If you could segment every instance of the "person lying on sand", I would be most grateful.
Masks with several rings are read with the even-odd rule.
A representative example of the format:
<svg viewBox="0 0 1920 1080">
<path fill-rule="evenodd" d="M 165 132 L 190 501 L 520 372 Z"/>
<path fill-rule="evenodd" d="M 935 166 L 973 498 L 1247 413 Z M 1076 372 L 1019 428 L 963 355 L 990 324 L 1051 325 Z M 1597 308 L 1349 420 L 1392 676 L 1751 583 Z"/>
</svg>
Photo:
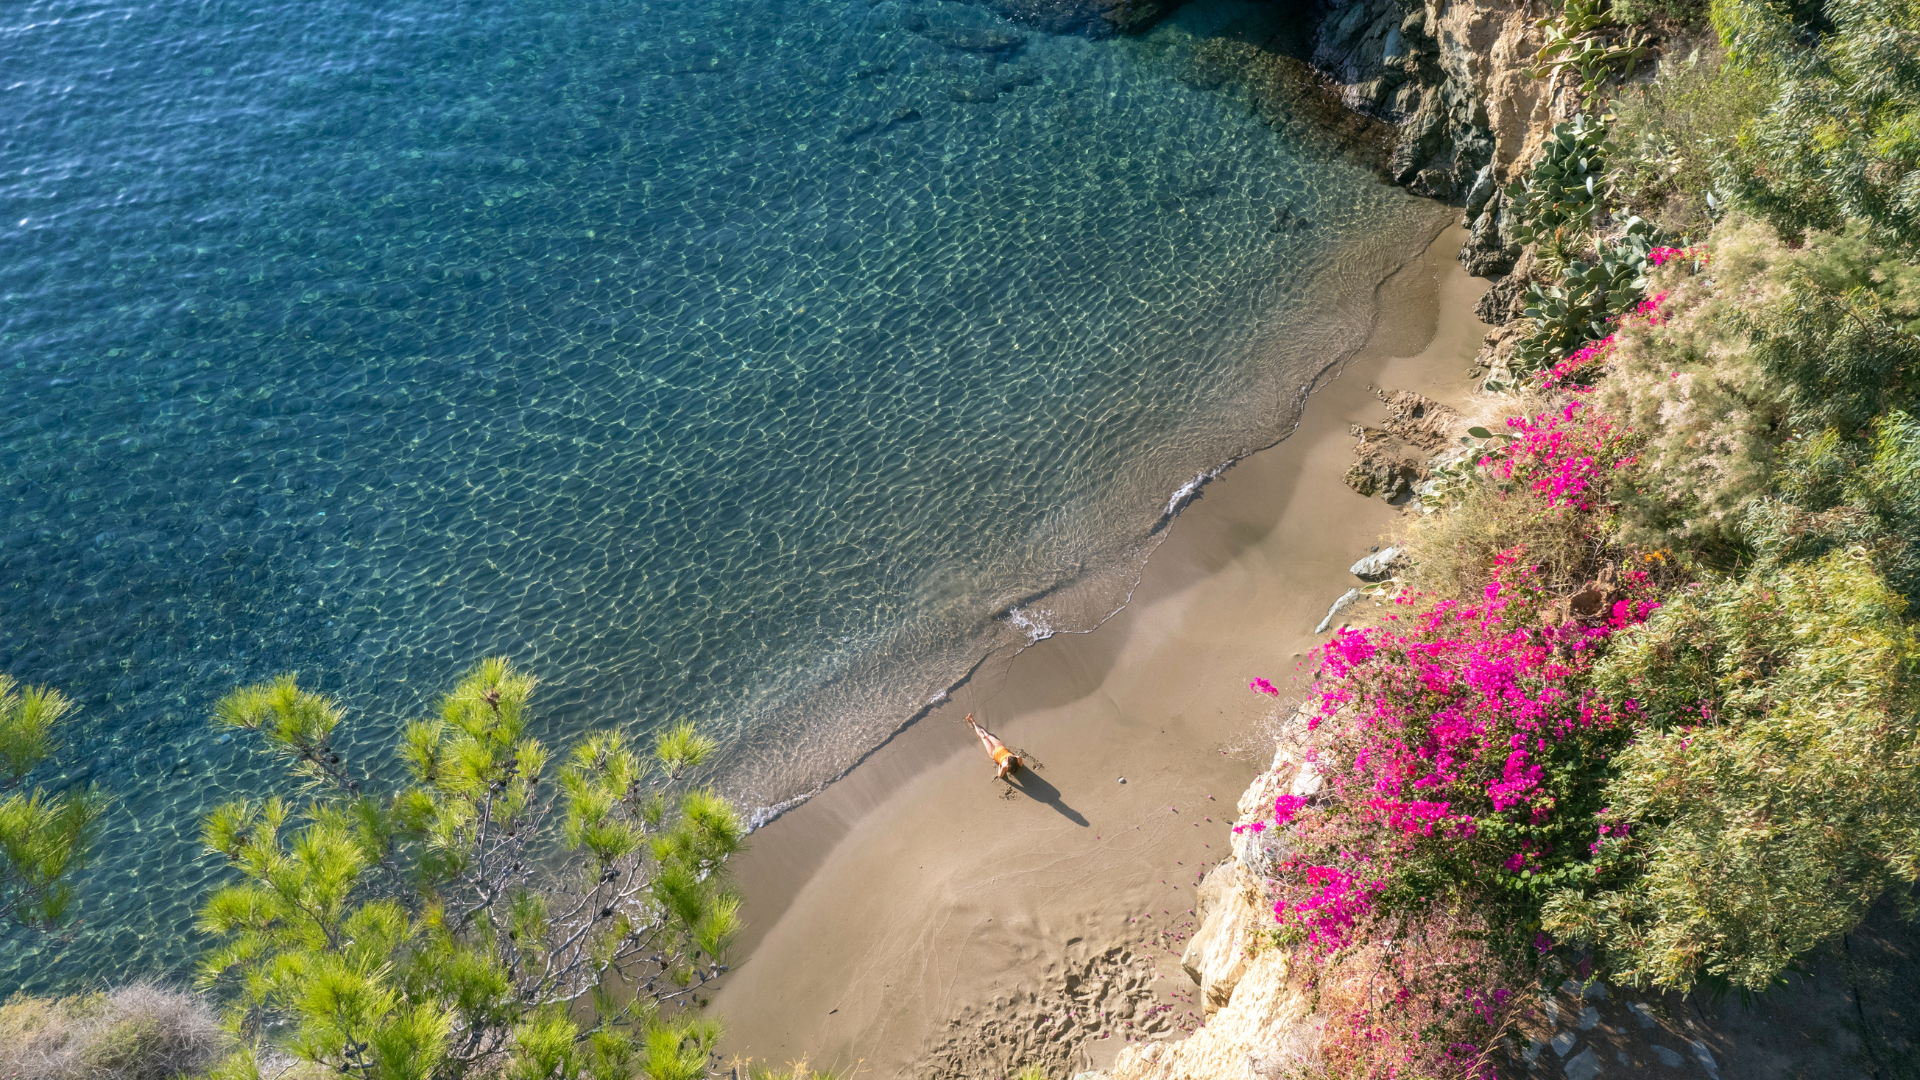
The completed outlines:
<svg viewBox="0 0 1920 1080">
<path fill-rule="evenodd" d="M 981 740 L 990 756 L 996 764 L 995 779 L 1002 779 L 1021 765 L 1021 759 L 1001 741 L 974 721 L 973 714 L 969 713 L 965 718 Z"/>
</svg>

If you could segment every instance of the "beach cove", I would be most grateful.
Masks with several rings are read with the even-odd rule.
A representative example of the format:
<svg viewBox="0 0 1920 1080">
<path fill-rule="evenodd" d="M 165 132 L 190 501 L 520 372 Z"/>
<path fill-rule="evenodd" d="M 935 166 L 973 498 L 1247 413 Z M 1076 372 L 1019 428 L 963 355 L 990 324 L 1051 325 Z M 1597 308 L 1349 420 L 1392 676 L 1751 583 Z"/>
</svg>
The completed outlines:
<svg viewBox="0 0 1920 1080">
<path fill-rule="evenodd" d="M 1275 705 L 1246 688 L 1254 677 L 1286 687 L 1310 671 L 1313 628 L 1334 598 L 1356 583 L 1346 567 L 1377 544 L 1403 510 L 1355 495 L 1340 479 L 1354 454 L 1350 425 L 1375 423 L 1384 412 L 1374 387 L 1457 400 L 1484 328 L 1470 311 L 1485 286 L 1454 261 L 1462 232 L 1452 227 L 1378 288 L 1374 327 L 1356 356 L 1318 380 L 1293 435 L 1229 468 L 1187 507 L 1146 568 L 1128 606 L 1091 633 L 1058 636 L 985 664 L 942 705 L 894 737 L 824 793 L 752 835 L 753 851 L 735 863 L 749 925 L 737 947 L 740 962 L 711 1002 L 728 1023 L 726 1054 L 887 1076 L 960 1077 L 1003 1075 L 1037 1062 L 1057 1074 L 1107 1066 L 1130 1037 L 1174 1039 L 1201 1009 L 1179 964 L 1199 876 L 1224 856 L 1235 801 L 1274 750 L 1255 730 Z M 1042 764 L 1009 796 L 959 718 L 970 710 Z M 1109 985 L 1104 1005 L 1078 1006 L 1094 983 Z"/>
<path fill-rule="evenodd" d="M 1194 2 L 1139 37 L 1052 33 L 952 0 L 479 5 L 154 6 L 83 19 L 78 0 L 35 0 L 3 40 L 18 59 L 9 261 L 0 270 L 9 357 L 0 404 L 1 671 L 74 699 L 62 753 L 34 778 L 56 790 L 97 783 L 113 805 L 83 872 L 71 940 L 0 942 L 0 982 L 60 994 L 133 971 L 183 979 L 201 954 L 193 912 L 228 875 L 198 837 L 206 812 L 277 790 L 269 759 L 207 722 L 222 694 L 287 673 L 342 702 L 338 747 L 390 786 L 396 738 L 482 656 L 505 655 L 539 676 L 538 733 L 557 742 L 615 725 L 645 741 L 686 719 L 721 743 L 708 782 L 752 819 L 818 791 L 995 651 L 1090 627 L 1118 607 L 1183 498 L 1212 471 L 1285 431 L 1307 381 L 1364 333 L 1377 264 L 1416 251 L 1444 211 L 1379 181 L 1376 137 L 1305 72 L 1259 47 L 1285 14 L 1246 0 Z"/>
</svg>

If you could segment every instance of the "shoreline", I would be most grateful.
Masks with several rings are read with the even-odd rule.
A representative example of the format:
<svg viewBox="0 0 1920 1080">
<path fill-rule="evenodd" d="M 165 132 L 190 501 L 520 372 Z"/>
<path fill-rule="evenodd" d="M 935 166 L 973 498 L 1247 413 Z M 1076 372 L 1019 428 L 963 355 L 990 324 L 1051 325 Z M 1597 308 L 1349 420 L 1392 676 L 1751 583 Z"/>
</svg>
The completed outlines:
<svg viewBox="0 0 1920 1080">
<path fill-rule="evenodd" d="M 1464 231 L 1452 226 L 1379 287 L 1373 330 L 1357 353 L 1316 381 L 1292 436 L 1241 459 L 1188 498 L 1180 523 L 1147 563 L 1130 602 L 1091 632 L 1056 635 L 1009 655 L 991 655 L 940 704 L 896 734 L 830 787 L 754 832 L 753 850 L 735 863 L 747 927 L 733 952 L 741 961 L 711 1002 L 729 1027 L 722 1054 L 890 1076 L 1001 1076 L 1031 1062 L 1056 1071 L 1106 1066 L 1126 1042 L 1127 1022 L 1169 1038 L 1194 1002 L 1178 960 L 1199 875 L 1227 853 L 1222 832 L 1240 792 L 1263 764 L 1227 753 L 1273 705 L 1245 688 L 1254 676 L 1285 682 L 1319 639 L 1310 633 L 1332 599 L 1355 583 L 1345 568 L 1373 545 L 1402 511 L 1349 491 L 1340 478 L 1352 456 L 1349 424 L 1377 422 L 1384 410 L 1371 385 L 1454 398 L 1484 329 L 1470 309 L 1488 283 L 1468 277 L 1453 257 Z M 991 770 L 958 719 L 968 711 L 1043 764 L 1012 791 L 990 781 Z M 1067 990 L 1093 979 L 1116 989 L 1104 1015 L 1075 1015 Z"/>
<path fill-rule="evenodd" d="M 1296 435 L 1312 395 L 1364 353 L 1379 325 L 1378 299 L 1389 282 L 1430 256 L 1440 236 L 1450 230 L 1445 209 L 1433 215 L 1424 242 L 1416 238 L 1397 248 L 1369 250 L 1358 261 L 1375 264 L 1367 277 L 1377 302 L 1365 340 L 1346 347 L 1305 385 L 1295 384 L 1276 400 L 1276 409 L 1293 417 L 1292 426 L 1268 435 L 1270 441 L 1255 446 L 1235 448 L 1166 492 L 1167 502 L 1155 522 L 1134 540 L 1129 558 L 1009 600 L 988 619 L 1008 631 L 976 653 L 954 676 L 884 733 L 883 737 L 811 788 L 770 803 L 740 803 L 737 789 L 722 789 L 738 805 L 746 805 L 749 833 L 757 832 L 847 780 L 889 743 L 950 703 L 970 682 L 1051 638 L 1094 633 L 1132 604 L 1149 564 L 1187 508 L 1214 482 L 1249 458 L 1279 446 Z M 1350 296 L 1353 290 L 1343 291 L 1332 285 L 1333 296 Z M 1100 578 L 1117 579 L 1102 588 Z"/>
</svg>

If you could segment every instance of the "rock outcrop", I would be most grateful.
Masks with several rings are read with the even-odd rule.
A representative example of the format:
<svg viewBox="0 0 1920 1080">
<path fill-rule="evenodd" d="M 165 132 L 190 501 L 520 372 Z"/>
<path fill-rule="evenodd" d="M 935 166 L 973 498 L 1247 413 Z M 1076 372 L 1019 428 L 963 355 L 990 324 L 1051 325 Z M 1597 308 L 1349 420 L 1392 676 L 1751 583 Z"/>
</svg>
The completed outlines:
<svg viewBox="0 0 1920 1080">
<path fill-rule="evenodd" d="M 1133 1044 L 1122 1051 L 1108 1075 L 1113 1080 L 1217 1080 L 1224 1077 L 1269 1078 L 1283 1075 L 1287 1067 L 1311 1060 L 1318 1048 L 1320 1029 L 1313 1016 L 1311 992 L 1296 978 L 1286 952 L 1271 946 L 1269 934 L 1275 922 L 1262 884 L 1276 854 L 1272 831 L 1244 828 L 1233 834 L 1233 857 L 1207 875 L 1199 892 L 1201 925 L 1182 956 L 1182 966 L 1200 987 L 1207 1022 L 1183 1042 Z M 1316 771 L 1287 745 L 1281 746 L 1272 763 L 1243 794 L 1237 807 L 1240 827 L 1271 819 L 1274 799 L 1282 793 L 1317 798 L 1324 782 Z"/>
<path fill-rule="evenodd" d="M 1525 69 L 1543 40 L 1533 24 L 1540 11 L 1524 0 L 1335 0 L 1322 17 L 1312 52 L 1312 63 L 1337 84 L 1349 108 L 1396 123 L 1400 131 L 1387 168 L 1391 179 L 1417 193 L 1461 203 L 1470 234 L 1460 256 L 1474 274 L 1505 273 L 1519 254 L 1503 189 L 1531 161 L 1552 121 L 1549 84 L 1529 78 Z"/>
<path fill-rule="evenodd" d="M 1268 918 L 1261 881 L 1238 862 L 1230 859 L 1209 873 L 1196 893 L 1203 920 L 1181 956 L 1182 969 L 1200 988 L 1205 1017 L 1210 1017 L 1228 1002 L 1264 942 Z"/>
<path fill-rule="evenodd" d="M 1390 503 L 1408 494 L 1415 483 L 1428 477 L 1430 471 L 1422 462 L 1432 451 L 1451 445 L 1463 420 L 1453 409 L 1424 396 L 1406 391 L 1376 391 L 1390 414 L 1380 428 L 1353 426 L 1350 432 L 1359 440 L 1355 450 L 1355 460 L 1343 478 L 1348 486 L 1364 497 L 1377 495 Z"/>
</svg>

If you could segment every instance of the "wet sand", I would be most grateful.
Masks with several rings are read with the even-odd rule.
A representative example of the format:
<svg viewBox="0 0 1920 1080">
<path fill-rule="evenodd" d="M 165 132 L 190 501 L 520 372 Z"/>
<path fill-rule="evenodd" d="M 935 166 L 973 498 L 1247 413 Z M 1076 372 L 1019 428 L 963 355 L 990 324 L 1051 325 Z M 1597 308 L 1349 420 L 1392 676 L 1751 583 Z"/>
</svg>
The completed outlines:
<svg viewBox="0 0 1920 1080">
<path fill-rule="evenodd" d="M 1386 414 L 1372 386 L 1457 399 L 1484 328 L 1470 312 L 1487 283 L 1468 277 L 1454 260 L 1463 231 L 1449 227 L 1423 255 L 1383 285 L 1376 328 L 1356 357 L 1320 381 L 1293 436 L 1237 464 L 1201 492 L 1151 559 L 1129 606 L 1094 632 L 1057 636 L 985 666 L 942 707 L 903 731 L 828 791 L 752 835 L 752 851 L 736 862 L 749 927 L 734 952 L 738 965 L 711 1002 L 728 1027 L 723 1054 L 887 1077 L 1003 1077 L 1032 1062 L 1055 1076 L 1108 1064 L 1128 1038 L 1177 1038 L 1199 1008 L 1178 966 L 1199 874 L 1224 855 L 1235 803 L 1270 746 L 1230 753 L 1276 705 L 1246 687 L 1257 676 L 1290 690 L 1318 640 L 1310 632 L 1336 597 L 1357 583 L 1346 568 L 1380 541 L 1402 510 L 1353 494 L 1340 479 L 1352 458 L 1351 424 L 1377 424 Z M 992 780 L 992 765 L 960 719 L 969 711 L 1040 764 L 1011 788 Z"/>
</svg>

